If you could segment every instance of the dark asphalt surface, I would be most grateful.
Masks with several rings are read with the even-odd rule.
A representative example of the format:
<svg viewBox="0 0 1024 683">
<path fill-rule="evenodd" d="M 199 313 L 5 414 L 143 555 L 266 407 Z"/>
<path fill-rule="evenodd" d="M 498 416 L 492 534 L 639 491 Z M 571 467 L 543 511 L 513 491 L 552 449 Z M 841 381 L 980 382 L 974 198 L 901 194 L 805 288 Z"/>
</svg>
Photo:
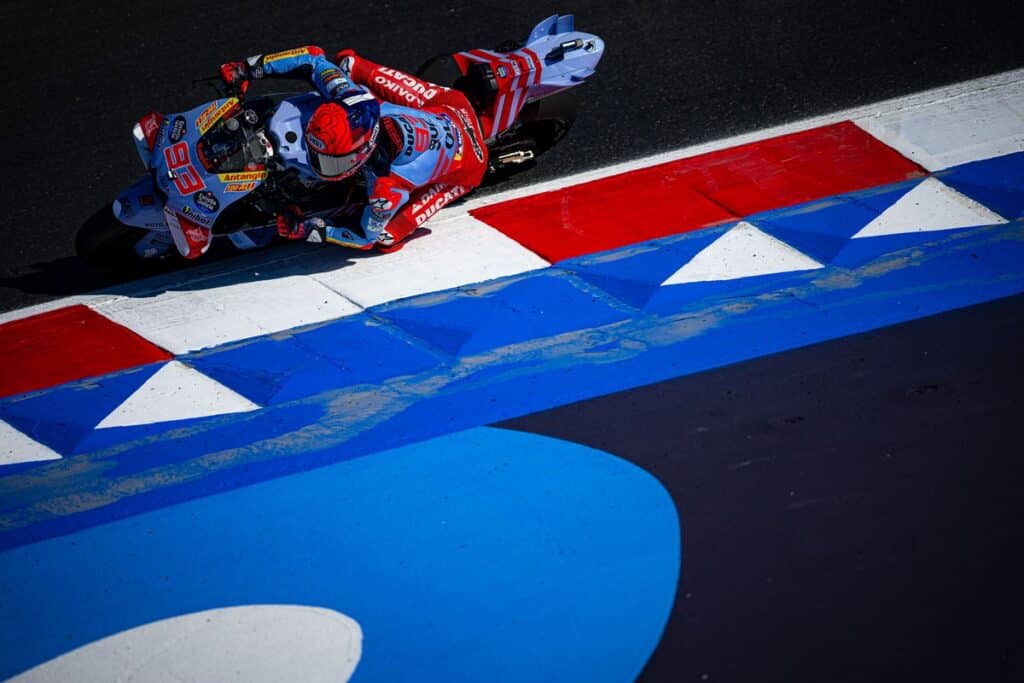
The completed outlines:
<svg viewBox="0 0 1024 683">
<path fill-rule="evenodd" d="M 498 425 L 585 444 L 625 458 L 654 474 L 672 494 L 679 512 L 682 537 L 682 571 L 674 613 L 641 681 L 1024 681 L 1024 647 L 1021 543 L 1024 538 L 1024 462 L 1021 449 L 1019 388 L 1024 369 L 1024 300 L 1021 296 L 558 408 Z"/>
<path fill-rule="evenodd" d="M 578 27 L 605 37 L 608 47 L 597 77 L 578 90 L 583 102 L 578 123 L 568 138 L 536 169 L 505 185 L 522 184 L 1024 65 L 1018 24 L 1008 20 L 1006 0 L 979 0 L 947 7 L 927 0 L 731 0 L 550 3 L 528 0 L 512 5 L 494 0 L 454 0 L 450 2 L 318 2 L 296 6 L 271 2 L 219 3 L 190 0 L 162 3 L 117 0 L 59 7 L 26 0 L 0 3 L 0 21 L 7 29 L 0 61 L 7 95 L 0 104 L 5 168 L 0 189 L 0 311 L 110 284 L 72 259 L 74 230 L 142 171 L 129 133 L 133 123 L 149 110 L 180 111 L 212 97 L 212 90 L 190 87 L 192 78 L 213 74 L 224 60 L 316 42 L 330 51 L 348 45 L 380 62 L 411 70 L 429 56 L 456 49 L 492 46 L 508 37 L 523 38 L 537 21 L 557 11 L 576 12 Z"/>
<path fill-rule="evenodd" d="M 684 563 L 677 607 L 642 680 L 1020 680 L 1022 667 L 1020 564 L 1015 552 L 1022 539 L 1017 395 L 1024 338 L 1024 299 L 1016 298 L 521 418 L 505 425 L 579 441 L 633 460 L 658 476 L 675 497 L 684 533 Z M 432 54 L 524 37 L 536 21 L 558 10 L 576 12 L 579 28 L 602 35 L 609 45 L 598 75 L 581 89 L 580 119 L 568 138 L 534 170 L 504 185 L 510 187 L 1024 65 L 1020 25 L 1008 15 L 1012 2 L 984 0 L 950 6 L 923 0 L 703 0 L 699 2 L 577 2 L 573 5 L 464 0 L 447 3 L 321 2 L 300 13 L 281 3 L 113 2 L 60 9 L 22 0 L 0 3 L 0 21 L 8 28 L 0 58 L 8 95 L 0 104 L 4 148 L 0 227 L 0 311 L 110 284 L 83 269 L 71 255 L 76 227 L 141 171 L 130 137 L 131 123 L 149 110 L 182 110 L 211 96 L 189 84 L 228 59 L 315 42 L 330 50 L 347 45 L 397 68 L 412 69 Z"/>
</svg>

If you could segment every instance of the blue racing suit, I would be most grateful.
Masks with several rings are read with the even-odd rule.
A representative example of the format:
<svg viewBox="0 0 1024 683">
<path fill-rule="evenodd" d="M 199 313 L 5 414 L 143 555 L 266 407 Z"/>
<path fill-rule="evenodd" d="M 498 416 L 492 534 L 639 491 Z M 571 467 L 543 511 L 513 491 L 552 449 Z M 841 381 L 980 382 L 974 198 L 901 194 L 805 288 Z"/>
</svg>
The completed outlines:
<svg viewBox="0 0 1024 683">
<path fill-rule="evenodd" d="M 291 237 L 305 237 L 310 230 L 321 229 L 326 241 L 360 249 L 379 248 L 386 251 L 394 249 L 440 209 L 479 185 L 487 168 L 487 151 L 475 112 L 464 94 L 373 63 L 347 50 L 338 54 L 338 64 L 329 60 L 320 47 L 309 46 L 247 59 L 250 78 L 279 77 L 308 79 L 325 100 L 343 103 L 345 99 L 369 92 L 381 101 L 381 136 L 376 151 L 360 169 L 366 182 L 368 201 L 360 219 L 363 236 L 318 218 L 302 221 L 300 229 Z"/>
</svg>

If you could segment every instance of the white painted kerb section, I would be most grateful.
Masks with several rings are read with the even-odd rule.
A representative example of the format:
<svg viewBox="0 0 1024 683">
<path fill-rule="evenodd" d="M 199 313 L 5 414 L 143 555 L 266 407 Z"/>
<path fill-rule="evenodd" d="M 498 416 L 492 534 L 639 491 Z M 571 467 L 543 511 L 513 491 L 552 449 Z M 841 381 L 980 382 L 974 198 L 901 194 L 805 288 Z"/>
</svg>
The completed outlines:
<svg viewBox="0 0 1024 683">
<path fill-rule="evenodd" d="M 314 276 L 316 281 L 365 308 L 390 301 L 509 276 L 547 267 L 551 264 L 502 233 L 468 215 L 448 217 L 442 215 L 428 224 L 431 234 L 410 240 L 400 251 L 385 255 L 375 255 L 355 261 L 352 265 Z"/>
<path fill-rule="evenodd" d="M 171 361 L 162 367 L 138 389 L 100 422 L 95 429 L 141 425 L 178 420 L 189 419 L 257 410 L 261 407 L 195 369 L 176 361 Z"/>
<path fill-rule="evenodd" d="M 1018 71 L 1017 81 L 953 94 L 913 106 L 904 107 L 894 111 L 857 119 L 855 123 L 931 172 L 971 162 L 1024 151 L 1024 72 Z"/>
<path fill-rule="evenodd" d="M 662 283 L 663 286 L 701 282 L 734 280 L 747 277 L 824 268 L 823 265 L 787 244 L 767 234 L 746 222 L 741 222 L 728 231 L 697 254 L 686 264 Z"/>
<path fill-rule="evenodd" d="M 60 455 L 48 447 L 32 439 L 3 420 L 0 420 L 0 465 L 4 465 L 60 459 Z"/>
</svg>

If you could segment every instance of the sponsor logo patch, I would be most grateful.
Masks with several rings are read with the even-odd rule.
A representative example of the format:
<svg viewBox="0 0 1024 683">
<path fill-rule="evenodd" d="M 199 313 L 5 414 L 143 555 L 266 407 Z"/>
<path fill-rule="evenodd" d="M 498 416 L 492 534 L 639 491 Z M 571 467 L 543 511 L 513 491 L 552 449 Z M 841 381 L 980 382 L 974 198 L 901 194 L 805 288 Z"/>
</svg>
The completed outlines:
<svg viewBox="0 0 1024 683">
<path fill-rule="evenodd" d="M 189 220 L 204 225 L 209 225 L 213 218 L 209 215 L 201 212 L 188 205 L 184 205 L 181 209 L 181 213 L 188 217 Z"/>
<path fill-rule="evenodd" d="M 310 54 L 308 47 L 303 47 L 266 55 L 264 59 L 264 64 L 283 59 Z"/>
<path fill-rule="evenodd" d="M 267 177 L 268 171 L 249 171 L 247 172 L 241 172 L 223 173 L 217 174 L 218 179 L 223 183 L 236 182 L 261 181 Z"/>
<path fill-rule="evenodd" d="M 195 204 L 200 208 L 210 213 L 215 213 L 219 208 L 219 201 L 213 193 L 207 190 L 208 191 L 202 191 L 195 195 L 194 200 Z"/>
<path fill-rule="evenodd" d="M 454 107 L 449 107 L 456 115 L 459 119 L 467 133 L 476 158 L 482 162 L 484 158 L 483 152 L 475 134 L 476 130 L 469 118 L 461 109 Z"/>
<path fill-rule="evenodd" d="M 238 193 L 245 193 L 250 192 L 256 188 L 257 184 L 258 183 L 250 181 L 251 182 L 239 183 L 229 183 L 223 188 L 225 192 Z"/>
<path fill-rule="evenodd" d="M 219 106 L 214 102 L 202 112 L 196 120 L 196 125 L 197 129 L 201 135 L 206 133 L 213 125 L 239 104 L 237 98 L 229 98 Z"/>
<path fill-rule="evenodd" d="M 414 203 L 412 208 L 416 225 L 420 226 L 428 220 L 443 207 L 467 193 L 467 188 L 460 186 L 447 186 L 439 184 L 433 184 L 418 202 Z"/>
<path fill-rule="evenodd" d="M 187 126 L 185 118 L 179 115 L 174 118 L 169 129 L 168 138 L 171 143 L 178 143 L 187 132 Z"/>
</svg>

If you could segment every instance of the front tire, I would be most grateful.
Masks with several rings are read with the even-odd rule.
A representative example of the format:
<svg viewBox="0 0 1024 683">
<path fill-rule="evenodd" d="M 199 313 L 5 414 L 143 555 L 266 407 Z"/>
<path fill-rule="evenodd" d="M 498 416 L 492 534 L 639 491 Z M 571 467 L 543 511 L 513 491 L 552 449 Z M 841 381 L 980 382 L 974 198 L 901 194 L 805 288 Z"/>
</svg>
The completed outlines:
<svg viewBox="0 0 1024 683">
<path fill-rule="evenodd" d="M 148 234 L 148 230 L 125 225 L 114 216 L 112 204 L 108 204 L 91 216 L 78 230 L 75 241 L 76 254 L 91 267 L 104 270 L 121 271 L 137 270 L 144 262 L 135 252 L 135 244 Z"/>
</svg>

